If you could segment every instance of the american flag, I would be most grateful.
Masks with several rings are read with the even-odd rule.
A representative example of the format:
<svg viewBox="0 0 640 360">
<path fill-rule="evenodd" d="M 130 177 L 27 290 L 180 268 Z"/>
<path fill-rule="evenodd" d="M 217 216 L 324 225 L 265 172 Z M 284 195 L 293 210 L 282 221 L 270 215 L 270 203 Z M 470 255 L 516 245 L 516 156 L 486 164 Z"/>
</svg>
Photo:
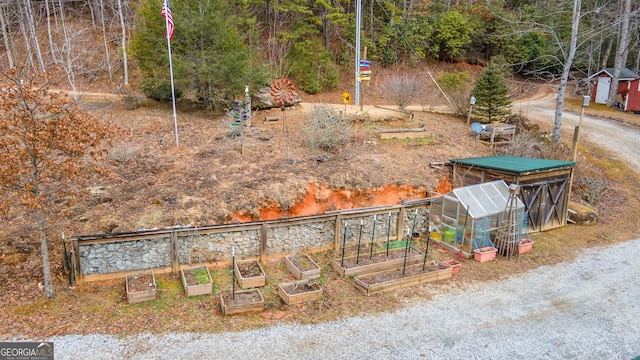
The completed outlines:
<svg viewBox="0 0 640 360">
<path fill-rule="evenodd" d="M 166 22 L 166 27 L 167 25 L 166 31 L 167 35 L 169 38 L 169 40 L 172 40 L 174 33 L 174 24 L 171 11 L 170 9 L 169 0 L 165 0 L 163 1 L 162 10 L 162 16 L 167 19 Z"/>
</svg>

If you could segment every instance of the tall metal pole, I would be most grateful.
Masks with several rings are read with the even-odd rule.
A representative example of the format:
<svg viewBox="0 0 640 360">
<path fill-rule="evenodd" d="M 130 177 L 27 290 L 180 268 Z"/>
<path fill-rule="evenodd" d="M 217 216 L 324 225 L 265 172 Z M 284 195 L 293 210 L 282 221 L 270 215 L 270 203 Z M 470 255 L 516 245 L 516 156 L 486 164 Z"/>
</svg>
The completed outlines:
<svg viewBox="0 0 640 360">
<path fill-rule="evenodd" d="M 359 73 L 360 53 L 361 41 L 360 37 L 361 23 L 362 0 L 356 0 L 356 33 L 355 56 L 355 92 L 354 90 L 355 105 L 358 106 L 360 105 L 360 86 Z"/>
<path fill-rule="evenodd" d="M 170 78 L 172 101 L 173 116 L 174 122 L 174 126 L 175 138 L 176 146 L 179 146 L 178 134 L 177 121 L 174 86 L 174 82 L 171 51 L 171 34 L 169 30 L 169 17 L 173 15 L 170 14 L 169 1 L 165 0 L 164 4 L 166 8 L 167 15 L 165 16 L 166 36 L 167 43 L 168 47 L 168 52 L 170 71 Z"/>
</svg>

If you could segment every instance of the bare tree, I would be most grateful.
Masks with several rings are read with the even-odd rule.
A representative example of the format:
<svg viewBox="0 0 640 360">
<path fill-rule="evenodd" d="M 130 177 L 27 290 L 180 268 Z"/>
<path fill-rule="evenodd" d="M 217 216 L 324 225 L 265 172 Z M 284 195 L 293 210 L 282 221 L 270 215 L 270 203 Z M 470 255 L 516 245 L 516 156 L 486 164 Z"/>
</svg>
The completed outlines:
<svg viewBox="0 0 640 360">
<path fill-rule="evenodd" d="M 118 9 L 118 13 L 120 20 L 122 33 L 122 37 L 121 39 L 122 43 L 123 61 L 123 71 L 124 77 L 123 81 L 124 85 L 128 85 L 128 72 L 127 47 L 127 40 L 126 31 L 125 20 L 123 12 L 122 0 L 117 0 Z"/>
<path fill-rule="evenodd" d="M 31 0 L 24 0 L 25 18 L 28 27 L 30 31 L 30 36 L 34 44 L 34 49 L 38 63 L 40 67 L 40 71 L 45 72 L 45 67 L 41 52 L 35 27 L 35 21 L 33 15 L 33 8 L 32 10 Z"/>
<path fill-rule="evenodd" d="M 629 28 L 631 13 L 631 0 L 624 0 L 624 7 L 621 11 L 621 22 L 620 35 L 615 58 L 614 67 L 608 101 L 607 102 L 607 106 L 612 106 L 616 103 L 616 99 L 619 81 L 620 72 L 625 65 L 628 57 L 629 43 L 630 36 L 629 33 Z"/>
<path fill-rule="evenodd" d="M 581 0 L 574 0 L 572 19 L 572 28 L 569 49 L 568 53 L 565 56 L 563 70 L 561 76 L 557 99 L 555 114 L 554 127 L 553 135 L 556 143 L 560 143 L 561 139 L 562 115 L 563 111 L 565 94 L 571 69 L 575 55 L 578 33 L 578 29 L 580 18 Z"/>
<path fill-rule="evenodd" d="M 105 59 L 108 67 L 109 79 L 112 80 L 113 72 L 111 63 L 110 54 L 107 38 L 107 34 L 105 21 L 104 4 L 103 0 L 99 0 L 100 15 L 100 19 L 102 30 L 103 43 L 105 50 Z"/>
<path fill-rule="evenodd" d="M 10 69 L 14 68 L 13 55 L 12 47 L 11 46 L 12 42 L 10 40 L 10 34 L 7 30 L 7 22 L 5 18 L 4 11 L 4 7 L 0 5 L 0 25 L 2 28 L 2 36 L 4 41 L 4 45 L 6 50 L 8 65 Z"/>
<path fill-rule="evenodd" d="M 101 122 L 71 103 L 65 95 L 48 92 L 48 81 L 41 76 L 30 77 L 16 69 L 0 74 L 0 110 L 3 115 L 0 124 L 0 159 L 0 214 L 6 214 L 14 205 L 19 205 L 32 212 L 35 218 L 40 239 L 45 297 L 50 299 L 56 295 L 50 268 L 48 236 L 49 231 L 47 219 L 75 199 L 80 191 L 75 189 L 86 187 L 82 184 L 88 174 L 104 174 L 106 169 L 94 161 L 105 153 L 116 133 L 115 128 Z"/>
<path fill-rule="evenodd" d="M 51 28 L 51 16 L 49 2 L 48 0 L 45 0 L 46 15 L 48 38 L 50 51 L 52 58 L 53 61 L 56 62 L 56 59 L 54 51 L 53 40 Z"/>
</svg>

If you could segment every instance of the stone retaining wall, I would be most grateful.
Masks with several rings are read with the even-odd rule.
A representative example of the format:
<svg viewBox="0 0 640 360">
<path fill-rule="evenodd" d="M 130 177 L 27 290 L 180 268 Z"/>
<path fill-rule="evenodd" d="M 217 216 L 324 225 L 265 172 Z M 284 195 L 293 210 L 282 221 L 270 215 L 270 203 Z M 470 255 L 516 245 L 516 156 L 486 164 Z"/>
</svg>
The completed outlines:
<svg viewBox="0 0 640 360">
<path fill-rule="evenodd" d="M 80 247 L 79 251 L 80 265 L 83 275 L 98 274 L 146 269 L 163 267 L 171 265 L 171 242 L 169 237 L 157 239 L 144 239 L 132 241 L 87 244 Z"/>
<path fill-rule="evenodd" d="M 264 255 L 274 255 L 321 249 L 341 247 L 344 241 L 345 246 L 355 246 L 359 239 L 363 245 L 371 241 L 373 226 L 373 216 L 376 215 L 374 242 L 382 242 L 388 239 L 395 240 L 399 234 L 402 239 L 413 225 L 414 209 L 419 209 L 414 232 L 426 232 L 426 205 L 406 207 L 399 206 L 366 210 L 354 210 L 342 213 L 284 220 L 228 225 L 216 225 L 199 228 L 181 228 L 122 234 L 109 234 L 72 237 L 78 265 L 77 273 L 83 276 L 128 272 L 138 270 L 173 267 L 201 263 L 211 263 L 230 259 L 232 245 L 237 258 L 258 257 Z M 399 214 L 405 214 L 402 218 L 402 232 L 398 233 Z M 336 224 L 339 220 L 339 234 L 336 234 Z M 175 250 L 173 249 L 172 238 L 175 238 Z M 362 233 L 359 231 L 362 219 Z M 389 223 L 389 212 L 392 218 Z"/>
</svg>

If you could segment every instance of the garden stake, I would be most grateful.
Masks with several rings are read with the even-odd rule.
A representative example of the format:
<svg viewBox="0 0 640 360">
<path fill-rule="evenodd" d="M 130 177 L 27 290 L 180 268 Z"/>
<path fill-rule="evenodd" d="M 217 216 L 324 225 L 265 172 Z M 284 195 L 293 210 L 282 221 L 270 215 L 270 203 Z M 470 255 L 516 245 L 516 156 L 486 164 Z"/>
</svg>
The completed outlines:
<svg viewBox="0 0 640 360">
<path fill-rule="evenodd" d="M 341 267 L 345 268 L 344 267 L 344 263 L 345 247 L 347 228 L 347 222 L 345 222 L 344 226 L 344 230 L 342 246 L 342 250 Z"/>
<path fill-rule="evenodd" d="M 234 248 L 232 245 L 232 300 L 235 300 L 235 255 Z"/>
<path fill-rule="evenodd" d="M 431 228 L 429 224 L 430 224 L 430 210 L 427 214 L 427 235 L 425 252 L 423 262 L 423 272 L 425 269 L 427 256 L 429 247 L 430 237 L 430 230 Z"/>
<path fill-rule="evenodd" d="M 375 228 L 377 216 L 377 214 L 374 214 L 373 223 L 372 233 L 370 251 L 370 260 L 372 257 L 373 249 L 375 233 Z"/>
<path fill-rule="evenodd" d="M 386 253 L 387 258 L 388 256 L 389 249 L 390 235 L 391 215 L 391 212 L 389 212 L 388 217 L 388 227 L 387 236 Z"/>
<path fill-rule="evenodd" d="M 363 224 L 363 219 L 361 219 L 360 226 L 358 243 L 357 247 L 357 251 L 356 264 L 359 264 L 359 260 L 360 248 L 362 234 Z"/>
<path fill-rule="evenodd" d="M 407 257 L 407 252 L 409 247 L 410 241 L 410 235 L 411 234 L 407 233 L 407 237 L 406 241 L 404 257 L 403 268 L 402 275 L 404 278 L 405 274 Z"/>
</svg>

